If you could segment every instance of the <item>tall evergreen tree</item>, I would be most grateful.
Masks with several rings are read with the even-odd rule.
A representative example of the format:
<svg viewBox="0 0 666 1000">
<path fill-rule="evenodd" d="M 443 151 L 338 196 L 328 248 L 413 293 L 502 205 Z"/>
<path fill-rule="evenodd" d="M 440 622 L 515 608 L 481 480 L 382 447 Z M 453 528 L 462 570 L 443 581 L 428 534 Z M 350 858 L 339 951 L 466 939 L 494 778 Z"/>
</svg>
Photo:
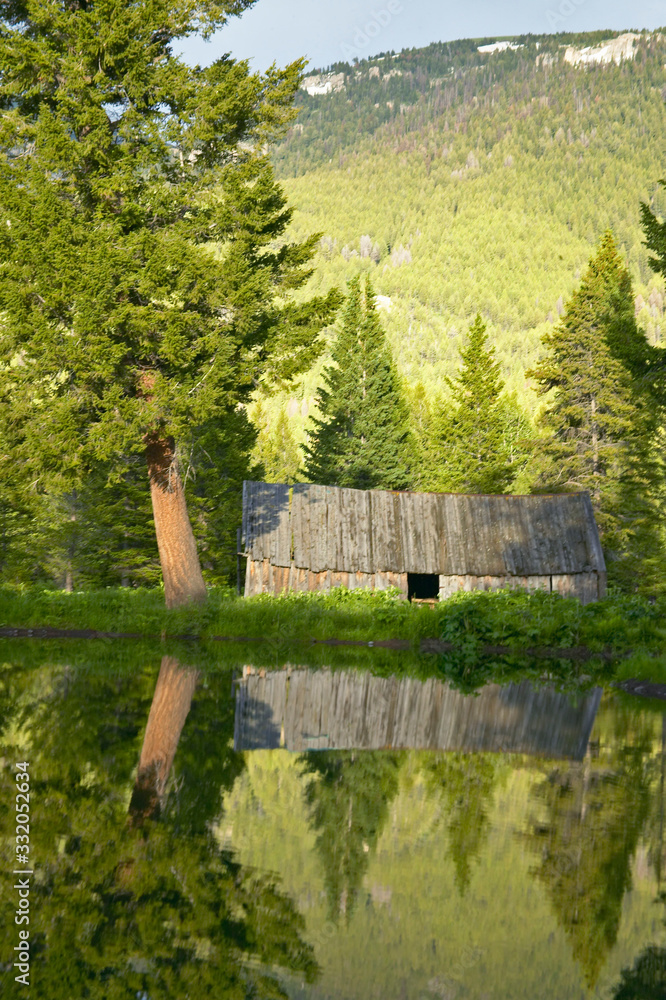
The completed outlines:
<svg viewBox="0 0 666 1000">
<path fill-rule="evenodd" d="M 646 339 L 635 323 L 631 280 L 610 232 L 605 233 L 567 307 L 560 323 L 542 339 L 550 353 L 539 366 L 527 374 L 537 379 L 541 396 L 555 393 L 541 420 L 551 435 L 537 440 L 535 448 L 535 492 L 589 491 L 612 575 L 635 577 L 636 563 L 646 551 L 658 562 L 660 550 L 658 507 L 663 478 L 655 450 L 657 415 L 644 390 L 625 363 L 611 352 L 608 339 L 622 339 L 634 353 L 642 352 Z"/>
<path fill-rule="evenodd" d="M 302 60 L 262 76 L 224 55 L 206 68 L 189 68 L 173 51 L 174 42 L 198 32 L 206 37 L 252 5 L 252 0 L 166 0 L 130 5 L 119 0 L 78 0 L 56 4 L 49 0 L 8 0 L 0 14 L 0 297 L 2 354 L 13 364 L 0 370 L 0 406 L 6 408 L 31 482 L 39 480 L 45 490 L 65 494 L 81 487 L 95 461 L 106 463 L 112 477 L 128 454 L 141 454 L 147 464 L 167 604 L 205 598 L 205 588 L 179 470 L 179 458 L 212 420 L 221 421 L 263 381 L 282 381 L 309 367 L 321 349 L 317 333 L 333 315 L 338 295 L 293 304 L 289 295 L 308 279 L 317 236 L 297 244 L 282 241 L 291 214 L 264 150 L 293 118 L 293 98 L 303 66 Z"/>
<path fill-rule="evenodd" d="M 272 424 L 266 415 L 260 401 L 254 413 L 254 420 L 259 430 L 254 456 L 263 469 L 263 477 L 266 482 L 291 483 L 297 481 L 301 466 L 301 455 L 284 406 L 280 408 L 277 418 Z"/>
<path fill-rule="evenodd" d="M 368 277 L 362 292 L 360 277 L 351 280 L 340 331 L 332 350 L 333 365 L 326 369 L 319 397 L 320 419 L 314 419 L 306 454 L 305 474 L 311 482 L 362 489 L 382 488 L 405 489 L 410 485 L 408 411 L 390 349 L 376 309 L 374 293 Z"/>
<path fill-rule="evenodd" d="M 666 221 L 657 217 L 648 204 L 641 202 L 641 222 L 645 238 L 644 243 L 652 255 L 649 260 L 652 270 L 666 279 Z M 652 371 L 658 378 L 658 383 L 662 391 L 662 403 L 666 405 L 666 348 L 649 348 L 641 343 L 641 352 L 634 352 L 634 356 L 638 362 L 642 357 Z M 661 180 L 659 185 L 666 190 L 666 180 Z"/>
<path fill-rule="evenodd" d="M 615 357 L 622 361 L 630 370 L 656 406 L 662 413 L 666 405 L 666 348 L 650 345 L 644 337 L 627 337 L 625 327 L 619 323 L 609 326 L 607 339 Z M 649 262 L 652 270 L 666 278 L 666 221 L 660 221 L 647 203 L 641 203 L 641 214 L 642 226 L 645 237 L 644 244 L 652 253 Z M 661 186 L 666 188 L 666 181 L 660 181 Z"/>
<path fill-rule="evenodd" d="M 426 452 L 424 484 L 428 490 L 474 493 L 502 493 L 508 490 L 520 467 L 514 463 L 505 431 L 505 402 L 502 397 L 504 385 L 493 348 L 488 347 L 488 335 L 482 317 L 478 315 L 470 328 L 467 345 L 461 351 L 462 366 L 456 378 L 448 381 L 452 399 L 442 404 L 443 410 L 434 421 L 432 437 Z"/>
<path fill-rule="evenodd" d="M 90 586 L 103 586 L 157 585 L 160 579 L 159 559 L 150 509 L 150 500 L 145 485 L 145 470 L 139 456 L 129 456 L 120 480 L 111 484 L 107 483 L 106 470 L 95 464 L 80 487 L 65 493 L 41 493 L 37 507 L 34 528 L 40 556 L 40 567 L 50 582 L 69 590 Z"/>
<path fill-rule="evenodd" d="M 15 447 L 16 443 L 6 409 L 0 408 L 0 439 L 2 443 L 0 450 L 0 577 L 3 581 L 20 582 L 33 582 L 41 577 L 41 547 L 35 531 L 35 519 L 40 507 L 38 498 L 20 464 L 15 459 Z"/>
<path fill-rule="evenodd" d="M 437 401 L 430 398 L 423 384 L 419 382 L 407 387 L 407 396 L 410 413 L 410 441 L 412 453 L 411 462 L 413 470 L 411 477 L 411 488 L 420 491 L 426 491 L 432 487 L 433 471 L 437 461 L 437 451 L 434 441 Z"/>
<path fill-rule="evenodd" d="M 200 554 L 204 578 L 209 584 L 220 584 L 235 580 L 236 572 L 237 533 L 242 521 L 242 480 L 258 478 L 258 468 L 252 457 L 252 450 L 256 440 L 256 431 L 250 422 L 245 408 L 233 407 L 228 410 L 223 419 L 212 420 L 198 430 L 196 437 L 191 441 L 188 462 L 191 472 L 186 478 L 185 491 L 192 518 L 192 525 Z"/>
</svg>

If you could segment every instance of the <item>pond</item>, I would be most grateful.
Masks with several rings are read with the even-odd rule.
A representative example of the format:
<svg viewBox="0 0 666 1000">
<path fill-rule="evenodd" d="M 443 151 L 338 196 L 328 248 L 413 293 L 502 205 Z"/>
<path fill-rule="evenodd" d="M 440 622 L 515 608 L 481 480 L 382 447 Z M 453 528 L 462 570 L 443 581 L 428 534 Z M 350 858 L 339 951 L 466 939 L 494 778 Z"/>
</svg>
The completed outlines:
<svg viewBox="0 0 666 1000">
<path fill-rule="evenodd" d="M 282 648 L 274 659 L 248 646 L 155 648 L 131 643 L 38 642 L 5 642 L 0 671 L 0 751 L 3 927 L 0 972 L 1 993 L 47 1000 L 284 997 L 294 1000 L 495 1000 L 605 997 L 611 1000 L 666 997 L 666 718 L 662 704 L 588 686 L 564 691 L 534 680 L 484 686 L 467 694 L 444 680 L 435 657 L 408 660 L 393 652 L 318 652 L 315 664 L 304 648 Z M 29 801 L 14 802 L 27 784 Z M 16 833 L 29 820 L 29 835 Z"/>
</svg>

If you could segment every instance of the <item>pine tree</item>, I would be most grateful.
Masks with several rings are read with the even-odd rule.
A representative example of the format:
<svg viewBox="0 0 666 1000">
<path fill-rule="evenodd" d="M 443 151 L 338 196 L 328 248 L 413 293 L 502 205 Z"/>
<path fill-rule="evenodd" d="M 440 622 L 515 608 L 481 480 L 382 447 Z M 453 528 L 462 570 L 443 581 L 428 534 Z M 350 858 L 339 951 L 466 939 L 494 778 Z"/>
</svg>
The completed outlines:
<svg viewBox="0 0 666 1000">
<path fill-rule="evenodd" d="M 663 411 L 666 406 L 666 348 L 650 345 L 644 337 L 628 337 L 625 327 L 621 324 L 612 324 L 608 331 L 607 339 L 615 357 L 622 361 L 629 369 L 649 396 L 656 407 Z M 649 264 L 654 272 L 666 278 L 666 221 L 660 221 L 647 203 L 641 203 L 641 217 L 643 230 L 645 237 L 644 244 L 653 255 L 649 259 Z M 660 185 L 666 189 L 666 181 L 660 181 Z"/>
<path fill-rule="evenodd" d="M 259 478 L 259 469 L 251 454 L 256 441 L 256 430 L 250 422 L 245 407 L 230 408 L 222 420 L 215 420 L 199 429 L 197 435 L 189 440 L 187 463 L 190 473 L 186 478 L 185 489 L 192 518 L 193 528 L 200 553 L 204 577 L 207 583 L 219 585 L 236 579 L 237 530 L 242 523 L 242 480 Z"/>
<path fill-rule="evenodd" d="M 33 582 L 41 578 L 39 539 L 35 531 L 35 518 L 39 508 L 39 500 L 21 463 L 16 456 L 16 444 L 11 425 L 6 419 L 6 410 L 0 409 L 0 510 L 0 577 L 3 581 L 15 583 Z"/>
<path fill-rule="evenodd" d="M 280 408 L 277 418 L 272 426 L 265 414 L 260 401 L 254 413 L 254 420 L 259 430 L 254 456 L 263 469 L 263 479 L 268 482 L 281 483 L 292 483 L 297 482 L 301 466 L 301 457 L 296 439 L 292 431 L 284 406 Z"/>
<path fill-rule="evenodd" d="M 419 491 L 428 490 L 432 477 L 432 470 L 437 461 L 437 454 L 433 444 L 434 419 L 433 405 L 422 382 L 407 388 L 410 413 L 411 446 L 412 452 L 410 464 L 413 470 L 411 480 L 412 488 Z"/>
<path fill-rule="evenodd" d="M 631 281 L 610 232 L 605 233 L 559 324 L 542 339 L 550 354 L 529 374 L 538 380 L 540 395 L 555 394 L 541 421 L 551 435 L 535 442 L 535 492 L 589 491 L 612 576 L 635 578 L 636 560 L 642 561 L 643 581 L 649 569 L 647 559 L 658 565 L 661 551 L 657 513 L 663 475 L 656 459 L 655 442 L 657 415 L 643 388 L 624 362 L 612 353 L 608 339 L 621 339 L 634 352 L 641 352 L 646 339 L 636 326 Z"/>
<path fill-rule="evenodd" d="M 408 411 L 390 349 L 376 310 L 374 294 L 370 281 L 366 279 L 364 294 L 361 289 L 360 277 L 351 280 L 340 331 L 332 350 L 333 366 L 327 368 L 319 398 L 320 419 L 314 419 L 306 454 L 305 475 L 310 482 L 362 489 L 406 489 L 410 484 Z"/>
<path fill-rule="evenodd" d="M 472 493 L 505 493 L 518 472 L 519 465 L 512 462 L 511 445 L 505 432 L 506 402 L 502 396 L 504 385 L 493 349 L 488 347 L 488 335 L 482 317 L 478 315 L 470 328 L 467 345 L 461 351 L 462 366 L 456 378 L 448 381 L 452 399 L 442 404 L 442 411 L 434 421 L 432 440 L 427 455 L 428 474 L 425 480 L 429 490 Z"/>
<path fill-rule="evenodd" d="M 262 382 L 278 383 L 309 367 L 322 348 L 317 333 L 333 317 L 339 295 L 293 303 L 290 294 L 307 280 L 318 236 L 294 244 L 282 240 L 291 215 L 265 150 L 289 125 L 303 61 L 261 76 L 225 55 L 204 69 L 188 67 L 172 50 L 179 39 L 199 32 L 206 36 L 251 5 L 249 0 L 175 0 L 129 5 L 118 0 L 76 0 L 66 3 L 11 1 L 3 5 L 0 47 L 0 200 L 4 209 L 0 237 L 0 295 L 2 355 L 13 362 L 0 370 L 0 406 L 7 409 L 28 478 L 44 492 L 65 495 L 81 489 L 95 463 L 106 463 L 110 479 L 119 480 L 128 455 L 141 454 L 147 465 L 167 605 L 203 599 L 206 592 L 185 498 L 178 458 L 201 429 L 226 418 Z"/>
<path fill-rule="evenodd" d="M 124 472 L 118 482 L 108 484 L 105 469 L 97 466 L 91 469 L 81 487 L 64 493 L 43 493 L 35 517 L 34 530 L 39 546 L 40 568 L 49 581 L 68 590 L 90 587 L 157 585 L 160 579 L 159 558 L 151 516 L 150 501 L 145 482 L 145 470 L 139 456 L 129 456 Z"/>
<path fill-rule="evenodd" d="M 641 203 L 641 221 L 645 238 L 644 243 L 653 255 L 649 260 L 652 270 L 666 278 L 666 221 L 660 221 L 647 203 Z M 657 355 L 662 361 L 662 372 L 666 371 L 666 350 L 662 349 Z M 659 181 L 661 187 L 666 189 L 666 180 Z"/>
</svg>

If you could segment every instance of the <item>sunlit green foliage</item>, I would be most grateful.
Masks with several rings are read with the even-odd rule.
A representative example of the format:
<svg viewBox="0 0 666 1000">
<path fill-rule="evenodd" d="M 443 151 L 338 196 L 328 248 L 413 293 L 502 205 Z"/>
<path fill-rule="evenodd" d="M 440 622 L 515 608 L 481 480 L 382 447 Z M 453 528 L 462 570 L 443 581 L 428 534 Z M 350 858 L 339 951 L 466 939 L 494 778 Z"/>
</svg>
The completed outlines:
<svg viewBox="0 0 666 1000">
<path fill-rule="evenodd" d="M 335 921 L 343 917 L 348 923 L 355 908 L 369 860 L 386 823 L 391 802 L 398 790 L 398 775 L 403 755 L 381 751 L 358 752 L 333 750 L 313 752 L 302 756 L 303 771 L 313 777 L 306 786 L 305 794 L 310 810 L 310 823 L 317 834 L 316 845 L 323 866 L 330 920 Z"/>
<path fill-rule="evenodd" d="M 652 344 L 663 336 L 664 282 L 651 274 L 640 225 L 639 204 L 642 199 L 659 215 L 666 206 L 658 181 L 663 173 L 662 137 L 666 130 L 666 106 L 661 92 L 666 84 L 666 40 L 654 34 L 644 34 L 634 60 L 579 68 L 563 61 L 564 45 L 598 43 L 599 36 L 544 36 L 521 39 L 524 49 L 483 55 L 472 41 L 438 45 L 344 68 L 346 91 L 314 98 L 300 93 L 302 132 L 294 129 L 272 155 L 295 207 L 293 231 L 297 236 L 316 229 L 325 234 L 311 288 L 322 290 L 367 270 L 378 293 L 392 299 L 383 316 L 399 370 L 411 383 L 421 381 L 432 396 L 457 367 L 460 343 L 477 312 L 481 312 L 509 388 L 518 390 L 520 403 L 534 413 L 536 400 L 523 374 L 541 355 L 541 336 L 553 325 L 576 284 L 602 232 L 612 228 L 635 283 L 637 317 Z M 362 235 L 381 248 L 379 263 L 360 254 Z M 373 131 L 373 116 L 387 119 Z M 307 383 L 302 391 L 310 397 L 315 387 Z M 379 69 L 379 78 L 368 75 L 373 65 Z"/>
<path fill-rule="evenodd" d="M 25 516 L 40 505 L 41 550 L 52 549 L 53 566 L 36 550 L 22 576 L 108 581 L 115 576 L 141 582 L 155 555 L 146 547 L 132 566 L 131 549 L 143 546 L 133 529 L 145 508 L 130 497 L 128 515 L 108 536 L 107 551 L 73 565 L 77 545 L 91 548 L 101 540 L 87 530 L 92 488 L 99 494 L 100 521 L 117 521 L 119 497 L 103 491 L 103 483 L 124 484 L 133 456 L 143 454 L 149 435 L 176 439 L 181 465 L 198 458 L 199 494 L 194 504 L 199 538 L 212 580 L 228 575 L 239 493 L 251 434 L 238 410 L 258 384 L 282 385 L 314 363 L 322 348 L 318 333 L 333 317 L 340 294 L 293 301 L 293 293 L 309 279 L 316 237 L 291 242 L 284 235 L 292 215 L 265 150 L 280 137 L 293 116 L 292 104 L 303 62 L 257 74 L 225 55 L 205 69 L 189 67 L 173 50 L 178 38 L 214 31 L 252 4 L 248 1 L 157 3 L 132 7 L 114 0 L 59 5 L 38 1 L 3 5 L 0 36 L 0 309 L 1 315 L 0 424 L 4 429 L 0 479 L 8 478 L 18 517 L 5 533 L 22 546 Z M 228 458 L 235 448 L 246 456 Z"/>
<path fill-rule="evenodd" d="M 664 569 L 662 549 L 663 465 L 656 458 L 660 414 L 640 381 L 634 377 L 626 365 L 611 352 L 609 338 L 621 340 L 633 354 L 640 351 L 646 340 L 636 326 L 631 282 L 610 232 L 605 235 L 566 308 L 562 321 L 542 339 L 549 353 L 530 374 L 538 381 L 540 394 L 551 399 L 541 420 L 548 433 L 536 442 L 535 489 L 551 492 L 586 490 L 590 495 L 613 580 L 616 561 L 622 560 L 619 572 L 634 579 L 639 566 L 643 577 L 650 567 L 653 586 Z"/>
<path fill-rule="evenodd" d="M 504 385 L 493 349 L 488 347 L 486 326 L 478 313 L 469 331 L 467 344 L 461 351 L 461 367 L 454 379 L 449 381 L 450 398 L 439 402 L 437 415 L 431 423 L 431 433 L 425 450 L 426 462 L 429 466 L 424 485 L 427 490 L 467 493 L 507 493 L 518 472 L 518 463 L 512 463 L 505 425 L 508 407 L 502 396 Z"/>
<path fill-rule="evenodd" d="M 555 769 L 532 792 L 539 812 L 531 824 L 527 840 L 537 858 L 532 874 L 545 886 L 558 919 L 569 939 L 574 957 L 582 968 L 588 988 L 594 988 L 600 972 L 617 938 L 625 894 L 631 887 L 631 860 L 648 815 L 650 801 L 649 778 L 646 766 L 652 751 L 650 730 L 646 725 L 642 732 L 634 733 L 632 740 L 626 740 L 627 733 L 618 734 L 617 749 L 592 760 L 591 753 L 583 762 Z M 632 725 L 631 713 L 617 713 L 618 727 Z"/>
<path fill-rule="evenodd" d="M 200 285 L 209 313 L 200 321 L 218 337 L 219 321 L 237 346 L 271 299 L 266 289 L 280 269 L 278 247 L 288 238 L 293 251 L 272 291 L 292 292 L 285 271 L 308 272 L 307 253 L 295 260 L 314 230 L 322 230 L 316 272 L 296 294 L 297 301 L 344 286 L 353 277 L 370 276 L 397 369 L 415 402 L 413 438 L 430 447 L 435 433 L 432 417 L 449 405 L 445 379 L 455 377 L 466 330 L 480 312 L 506 388 L 502 450 L 509 452 L 515 493 L 529 491 L 539 470 L 524 464 L 523 441 L 536 435 L 529 421 L 541 405 L 525 370 L 536 365 L 601 233 L 611 227 L 634 284 L 633 309 L 648 348 L 661 342 L 664 310 L 662 216 L 666 203 L 657 179 L 663 174 L 661 136 L 665 133 L 666 39 L 643 32 L 632 60 L 578 68 L 563 60 L 564 45 L 594 45 L 614 32 L 520 38 L 522 48 L 483 55 L 471 39 L 334 67 L 346 76 L 343 93 L 312 97 L 299 90 L 299 126 L 271 147 L 271 158 L 296 211 L 285 235 L 289 212 L 265 160 L 249 148 L 218 176 L 210 162 L 179 160 L 169 143 L 160 145 L 165 175 L 175 191 L 136 265 L 157 288 L 160 262 L 187 238 L 195 221 L 168 222 L 196 190 L 198 221 L 218 219 L 205 260 L 191 247 L 163 285 L 173 298 L 116 302 L 113 290 L 125 285 L 101 280 L 116 264 L 130 292 L 135 275 L 125 258 L 105 257 L 104 240 L 121 225 L 124 248 L 132 247 L 144 216 L 119 215 L 103 197 L 97 252 L 84 225 L 78 260 L 22 255 L 6 286 L 31 322 L 50 323 L 47 307 L 26 291 L 25 268 L 49 285 L 43 301 L 55 309 L 53 272 L 83 282 L 80 260 L 96 259 L 99 301 L 85 328 L 93 339 L 118 315 L 125 321 L 147 308 L 157 310 L 159 337 L 177 337 L 173 325 L 191 319 L 185 285 L 206 265 Z M 117 449 L 118 476 L 137 491 L 120 525 L 121 493 L 98 489 L 93 471 L 81 482 L 90 441 L 61 464 L 61 440 L 93 411 L 69 412 L 66 359 L 40 383 L 49 402 L 49 434 L 26 398 L 0 426 L 4 443 L 0 456 L 0 572 L 5 580 L 65 582 L 71 569 L 73 585 L 151 582 L 157 570 L 154 547 L 144 530 L 140 472 L 132 485 L 126 448 Z M 243 451 L 252 444 L 250 430 L 239 426 L 236 407 L 219 410 L 211 431 L 224 439 L 211 443 L 209 424 L 193 424 L 194 404 L 210 416 L 214 380 L 225 376 L 194 361 L 179 398 L 189 415 L 182 423 L 181 457 L 197 476 L 187 481 L 195 529 L 210 582 L 233 577 L 240 480 L 252 471 Z M 313 327 L 296 306 L 280 317 L 285 335 L 305 344 L 296 367 L 311 366 L 285 394 L 260 394 L 264 410 L 258 422 L 268 478 L 293 481 L 299 452 L 322 385 L 322 364 L 309 365 L 321 347 Z M 614 531 L 609 548 L 630 558 L 608 561 L 619 585 L 656 591 L 664 574 L 658 541 L 662 510 L 646 503 L 654 484 L 654 449 L 613 490 Z M 112 176 L 131 176 L 123 142 L 110 146 L 96 89 L 70 67 L 94 106 L 66 104 L 76 128 L 64 146 L 77 156 L 111 149 Z M 234 92 L 240 81 L 245 111 L 261 91 L 275 136 L 289 115 L 288 91 L 297 78 L 261 80 L 228 61 L 217 68 L 215 92 Z M 30 238 L 51 247 L 59 232 L 49 224 L 63 208 L 56 184 L 51 214 L 23 226 L 30 186 L 16 204 L 17 225 L 2 236 L 8 253 Z M 8 395 L 46 362 L 36 354 L 26 372 L 17 355 L 5 376 Z M 279 361 L 263 373 L 271 385 L 296 369 L 283 341 Z M 159 176 L 151 176 L 131 194 L 138 211 L 161 191 Z M 118 383 L 112 359 L 105 355 L 104 386 L 84 384 L 79 402 Z M 427 463 L 412 459 L 407 486 L 427 489 Z M 243 292 L 247 257 L 261 259 L 262 279 Z M 247 396 L 261 374 L 246 368 L 244 388 L 224 397 L 229 404 Z M 658 353 L 640 356 L 653 384 L 663 367 Z M 44 137 L 45 151 L 54 138 L 26 105 L 24 119 Z M 265 209 L 272 221 L 268 244 L 257 235 L 259 215 Z M 144 109 L 153 129 L 166 111 L 159 102 Z M 116 435 L 115 411 L 111 405 L 98 418 Z M 129 117 L 114 124 L 118 134 L 139 128 Z M 89 111 L 96 123 L 92 132 L 79 135 Z M 195 137 L 170 139 L 187 153 Z M 278 304 L 266 320 L 277 337 Z M 109 65 L 103 86 L 120 86 Z M 91 186 L 107 184 L 98 163 Z M 134 38 L 122 65 L 128 65 L 140 42 Z M 13 158 L 9 170 L 26 170 L 24 158 Z M 96 533 L 89 512 L 110 527 Z M 135 361 L 147 363 L 142 339 Z M 130 392 L 129 410 L 143 405 Z M 39 470 L 30 466 L 38 453 L 44 458 Z M 164 377 L 173 388 L 175 375 L 165 369 Z M 159 62 L 148 73 L 167 72 Z M 238 217 L 227 208 L 238 200 Z"/>
<path fill-rule="evenodd" d="M 260 400 L 254 409 L 253 422 L 259 430 L 256 445 L 253 454 L 260 468 L 256 476 L 247 478 L 260 478 L 265 482 L 290 483 L 298 481 L 302 462 L 301 454 L 284 407 L 279 410 L 277 417 L 273 419 L 267 414 Z"/>
<path fill-rule="evenodd" d="M 313 418 L 305 451 L 305 476 L 309 482 L 361 489 L 381 488 L 404 489 L 410 485 L 410 450 L 408 416 L 401 386 L 378 314 L 370 278 L 366 276 L 363 291 L 358 277 L 352 280 L 338 335 L 332 349 L 332 366 L 326 369 L 318 400 L 321 418 Z"/>
</svg>

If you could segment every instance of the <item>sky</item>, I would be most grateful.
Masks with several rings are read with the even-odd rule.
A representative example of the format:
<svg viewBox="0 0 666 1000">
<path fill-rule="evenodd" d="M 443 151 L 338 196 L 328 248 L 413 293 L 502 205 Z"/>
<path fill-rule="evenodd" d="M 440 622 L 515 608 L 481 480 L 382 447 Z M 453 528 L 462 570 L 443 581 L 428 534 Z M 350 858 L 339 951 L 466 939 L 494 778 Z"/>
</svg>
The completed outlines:
<svg viewBox="0 0 666 1000">
<path fill-rule="evenodd" d="M 236 58 L 250 58 L 253 69 L 263 71 L 272 63 L 282 66 L 304 55 L 310 60 L 310 68 L 323 68 L 337 61 L 350 62 L 386 51 L 423 46 L 436 41 L 532 33 L 609 29 L 654 28 L 666 25 L 666 0 L 513 0 L 468 0 L 454 3 L 448 0 L 286 0 L 260 0 L 241 17 L 233 19 L 208 44 L 194 38 L 181 42 L 179 48 L 188 62 L 206 65 L 228 51 Z"/>
</svg>

